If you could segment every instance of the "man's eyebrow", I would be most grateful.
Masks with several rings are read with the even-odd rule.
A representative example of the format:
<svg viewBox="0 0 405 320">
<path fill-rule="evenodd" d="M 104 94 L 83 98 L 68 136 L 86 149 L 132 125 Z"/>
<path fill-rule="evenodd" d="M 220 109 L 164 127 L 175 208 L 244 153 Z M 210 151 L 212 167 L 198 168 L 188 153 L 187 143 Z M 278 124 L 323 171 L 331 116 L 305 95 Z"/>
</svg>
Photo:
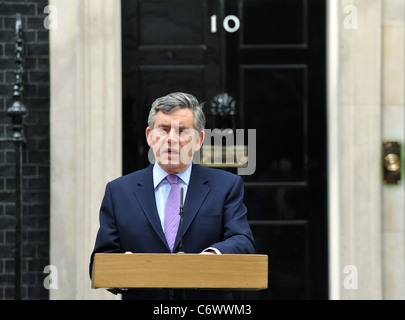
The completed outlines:
<svg viewBox="0 0 405 320">
<path fill-rule="evenodd" d="M 157 126 L 159 127 L 169 127 L 169 125 L 165 123 L 162 123 Z"/>
<path fill-rule="evenodd" d="M 171 125 L 164 123 L 162 123 L 157 126 L 160 128 L 166 128 L 170 126 Z M 189 127 L 184 125 L 180 125 L 178 128 L 182 130 L 189 129 Z"/>
</svg>

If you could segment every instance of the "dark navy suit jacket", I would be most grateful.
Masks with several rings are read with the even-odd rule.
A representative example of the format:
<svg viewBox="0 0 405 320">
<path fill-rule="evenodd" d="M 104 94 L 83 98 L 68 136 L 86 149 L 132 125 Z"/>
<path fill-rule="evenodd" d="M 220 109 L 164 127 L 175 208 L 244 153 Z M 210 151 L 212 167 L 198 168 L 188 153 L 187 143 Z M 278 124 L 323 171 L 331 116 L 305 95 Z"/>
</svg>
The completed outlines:
<svg viewBox="0 0 405 320">
<path fill-rule="evenodd" d="M 255 253 L 255 245 L 253 236 L 246 217 L 247 210 L 243 202 L 244 190 L 242 180 L 239 176 L 222 170 L 207 168 L 199 165 L 193 164 L 190 180 L 184 206 L 184 215 L 183 240 L 185 253 L 199 253 L 209 247 L 215 247 L 224 254 L 250 254 Z M 171 253 L 162 228 L 156 205 L 152 175 L 153 164 L 146 168 L 121 177 L 107 184 L 100 211 L 100 225 L 90 263 L 90 276 L 92 269 L 94 253 L 120 253 L 128 251 L 135 253 Z M 141 290 L 129 290 L 123 293 L 123 298 L 146 299 L 169 299 L 170 290 Z M 195 290 L 186 290 L 186 299 L 231 299 L 231 291 Z M 174 247 L 174 253 L 178 250 L 180 235 L 179 231 Z"/>
</svg>

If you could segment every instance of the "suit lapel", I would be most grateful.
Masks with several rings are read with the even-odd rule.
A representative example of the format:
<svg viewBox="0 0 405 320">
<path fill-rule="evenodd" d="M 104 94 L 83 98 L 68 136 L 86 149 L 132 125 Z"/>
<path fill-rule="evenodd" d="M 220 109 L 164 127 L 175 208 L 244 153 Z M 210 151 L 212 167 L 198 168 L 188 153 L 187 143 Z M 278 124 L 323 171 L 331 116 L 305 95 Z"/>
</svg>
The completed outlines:
<svg viewBox="0 0 405 320">
<path fill-rule="evenodd" d="M 208 194 L 211 188 L 207 184 L 208 180 L 203 173 L 199 165 L 193 165 L 192 171 L 188 188 L 186 198 L 184 205 L 184 217 L 183 236 L 187 231 Z M 179 244 L 180 240 L 180 229 L 175 242 L 175 247 Z"/>
<path fill-rule="evenodd" d="M 134 194 L 143 210 L 145 215 L 156 233 L 169 250 L 165 236 L 162 228 L 160 219 L 157 211 L 153 183 L 153 167 L 151 164 L 139 178 L 135 186 Z M 184 205 L 184 217 L 183 234 L 185 234 L 193 221 L 196 215 L 211 189 L 209 185 L 207 184 L 208 180 L 203 173 L 199 165 L 193 165 L 191 176 Z M 179 229 L 174 247 L 176 248 L 180 241 L 180 231 Z"/>
<path fill-rule="evenodd" d="M 154 167 L 151 164 L 145 171 L 145 174 L 140 177 L 139 181 L 137 181 L 136 187 L 134 193 L 147 218 L 157 234 L 164 244 L 168 247 L 166 239 L 162 228 L 161 223 L 156 206 L 156 202 L 154 192 L 152 172 Z"/>
</svg>

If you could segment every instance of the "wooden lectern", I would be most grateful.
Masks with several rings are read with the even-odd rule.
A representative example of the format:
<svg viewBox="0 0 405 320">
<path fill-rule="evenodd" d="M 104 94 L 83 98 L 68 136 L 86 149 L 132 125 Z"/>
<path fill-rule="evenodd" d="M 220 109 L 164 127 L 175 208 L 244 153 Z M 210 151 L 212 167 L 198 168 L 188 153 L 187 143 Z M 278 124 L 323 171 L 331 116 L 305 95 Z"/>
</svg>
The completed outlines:
<svg viewBox="0 0 405 320">
<path fill-rule="evenodd" d="M 219 255 L 211 254 L 132 254 L 110 253 L 96 253 L 94 259 L 92 274 L 92 288 L 156 288 L 233 289 L 253 290 L 266 289 L 268 285 L 268 255 L 236 254 L 223 254 Z"/>
</svg>

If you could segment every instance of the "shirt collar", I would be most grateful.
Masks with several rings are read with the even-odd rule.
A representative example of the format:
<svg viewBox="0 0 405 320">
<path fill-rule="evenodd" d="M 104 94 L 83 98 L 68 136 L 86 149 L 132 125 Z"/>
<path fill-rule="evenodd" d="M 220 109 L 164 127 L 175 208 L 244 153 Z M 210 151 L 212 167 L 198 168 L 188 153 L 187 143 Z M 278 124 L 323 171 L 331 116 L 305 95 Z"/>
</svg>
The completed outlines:
<svg viewBox="0 0 405 320">
<path fill-rule="evenodd" d="M 166 177 L 169 174 L 161 168 L 157 162 L 154 164 L 153 171 L 153 178 L 154 188 L 156 188 Z M 189 184 L 192 168 L 192 164 L 188 165 L 190 166 L 183 172 L 175 174 L 187 185 Z"/>
</svg>

